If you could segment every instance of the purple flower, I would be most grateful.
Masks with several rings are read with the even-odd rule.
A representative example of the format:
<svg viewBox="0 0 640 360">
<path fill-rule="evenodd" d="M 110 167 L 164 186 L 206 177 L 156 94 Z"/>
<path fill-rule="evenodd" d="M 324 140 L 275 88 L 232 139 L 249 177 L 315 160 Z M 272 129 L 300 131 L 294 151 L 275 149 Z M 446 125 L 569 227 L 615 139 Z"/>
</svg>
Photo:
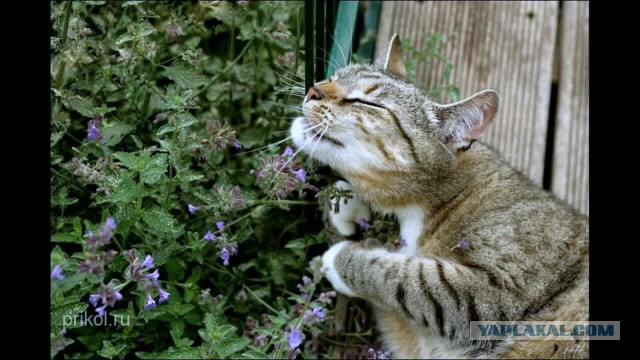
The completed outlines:
<svg viewBox="0 0 640 360">
<path fill-rule="evenodd" d="M 112 217 L 108 217 L 106 221 L 105 226 L 111 230 L 115 230 L 117 226 L 117 225 L 114 218 Z"/>
<path fill-rule="evenodd" d="M 468 248 L 470 246 L 468 242 L 465 240 L 461 240 L 460 242 L 451 248 L 451 250 L 453 250 L 457 248 Z"/>
<path fill-rule="evenodd" d="M 167 301 L 170 295 L 170 293 L 162 289 L 159 289 L 160 296 L 159 298 L 159 302 L 162 303 Z"/>
<path fill-rule="evenodd" d="M 106 295 L 103 299 L 104 303 L 110 306 L 114 305 L 116 301 L 122 300 L 123 296 L 120 292 L 112 288 L 107 288 L 106 291 Z"/>
<path fill-rule="evenodd" d="M 222 211 L 227 212 L 225 211 L 236 210 L 242 208 L 244 204 L 244 198 L 242 194 L 239 186 L 223 185 L 216 183 L 213 187 L 213 191 L 216 196 L 216 200 L 220 205 Z"/>
<path fill-rule="evenodd" d="M 322 307 L 317 307 L 312 310 L 307 310 L 305 313 L 304 318 L 304 322 L 307 324 L 315 322 L 325 318 L 326 314 L 322 311 Z"/>
<path fill-rule="evenodd" d="M 296 171 L 292 171 L 293 174 L 299 179 L 303 182 L 306 181 L 306 172 L 303 168 L 300 169 Z"/>
<path fill-rule="evenodd" d="M 216 241 L 217 239 L 217 237 L 209 230 L 204 236 L 204 240 L 211 241 Z"/>
<path fill-rule="evenodd" d="M 288 334 L 287 339 L 290 349 L 293 349 L 298 347 L 302 342 L 305 337 L 305 335 L 298 330 L 294 329 Z"/>
<path fill-rule="evenodd" d="M 233 256 L 234 255 L 237 255 L 238 253 L 238 251 L 237 246 L 232 245 L 231 247 L 232 251 Z"/>
<path fill-rule="evenodd" d="M 107 304 L 104 304 L 103 306 L 96 308 L 96 312 L 97 312 L 99 316 L 104 316 L 105 314 L 105 310 L 107 306 Z"/>
<path fill-rule="evenodd" d="M 152 309 L 156 307 L 157 306 L 155 300 L 152 298 L 150 294 L 147 294 L 147 301 L 144 307 L 146 309 Z"/>
<path fill-rule="evenodd" d="M 221 250 L 221 254 L 220 257 L 223 261 L 223 265 L 226 266 L 230 265 L 229 264 L 229 253 L 226 247 L 225 247 Z"/>
<path fill-rule="evenodd" d="M 285 150 L 282 155 L 283 156 L 288 157 L 286 156 L 290 157 L 294 155 L 294 153 L 291 147 L 287 146 L 285 149 Z"/>
<path fill-rule="evenodd" d="M 93 141 L 97 141 L 101 139 L 102 138 L 100 128 L 100 118 L 99 116 L 89 121 L 88 126 L 87 135 L 87 139 Z"/>
<path fill-rule="evenodd" d="M 157 269 L 152 273 L 146 274 L 145 277 L 151 279 L 155 281 L 156 280 L 159 278 L 159 273 Z"/>
<path fill-rule="evenodd" d="M 153 257 L 151 255 L 147 255 L 145 259 L 140 266 L 145 267 L 148 269 L 150 269 L 154 267 L 153 261 L 154 261 Z"/>
<path fill-rule="evenodd" d="M 315 316 L 320 319 L 322 319 L 326 317 L 326 314 L 322 311 L 322 307 L 317 307 L 313 309 L 311 313 Z"/>
<path fill-rule="evenodd" d="M 217 223 L 216 221 L 216 226 L 219 232 L 222 232 L 225 226 L 225 223 L 222 221 L 218 221 Z"/>
<path fill-rule="evenodd" d="M 60 265 L 56 265 L 52 271 L 51 274 L 51 278 L 55 278 L 59 280 L 63 280 L 65 278 L 63 274 L 62 273 L 62 269 Z"/>
<path fill-rule="evenodd" d="M 316 187 L 305 182 L 306 178 L 306 173 L 301 167 L 296 157 L 286 157 L 282 155 L 273 155 L 260 159 L 260 168 L 251 170 L 250 174 L 254 175 L 259 183 L 265 183 L 269 188 L 268 193 L 278 199 L 282 199 L 288 196 L 291 192 L 296 191 L 300 197 L 304 197 L 304 189 L 309 189 L 316 192 L 319 191 Z"/>
<path fill-rule="evenodd" d="M 253 344 L 256 346 L 263 346 L 266 342 L 267 337 L 266 334 L 262 333 L 260 334 L 258 334 L 254 339 Z"/>
<path fill-rule="evenodd" d="M 100 301 L 100 295 L 98 294 L 91 294 L 89 298 L 89 302 L 95 307 L 97 307 L 98 301 L 99 299 Z"/>
<path fill-rule="evenodd" d="M 368 353 L 368 359 L 387 359 L 391 357 L 390 352 L 386 351 L 388 352 L 377 351 L 377 354 L 376 352 L 373 348 L 369 348 Z"/>
<path fill-rule="evenodd" d="M 202 208 L 199 206 L 195 206 L 191 204 L 188 204 L 188 212 L 189 210 L 190 214 L 193 214 Z"/>
<path fill-rule="evenodd" d="M 236 137 L 235 131 L 227 124 L 221 125 L 219 121 L 213 120 L 207 120 L 207 131 L 209 134 L 209 138 L 205 142 L 205 146 L 219 150 L 223 150 L 230 146 L 239 149 L 241 146 Z"/>
<path fill-rule="evenodd" d="M 319 297 L 318 296 L 318 301 L 328 304 L 330 304 L 332 303 L 332 299 L 330 299 L 337 296 L 335 295 L 337 295 L 335 291 L 330 291 L 325 293 L 326 292 L 321 293 Z"/>
<path fill-rule="evenodd" d="M 97 141 L 102 140 L 101 130 L 100 127 L 102 120 L 102 116 L 98 115 L 88 122 L 87 139 L 93 141 Z"/>
<path fill-rule="evenodd" d="M 367 231 L 372 228 L 372 225 L 367 222 L 364 218 L 362 218 L 358 221 L 358 225 L 365 231 Z"/>
<path fill-rule="evenodd" d="M 115 221 L 112 217 L 108 217 L 104 225 L 99 229 L 97 235 L 92 232 L 87 232 L 88 243 L 92 248 L 96 248 L 110 243 L 113 233 L 117 225 Z"/>
</svg>

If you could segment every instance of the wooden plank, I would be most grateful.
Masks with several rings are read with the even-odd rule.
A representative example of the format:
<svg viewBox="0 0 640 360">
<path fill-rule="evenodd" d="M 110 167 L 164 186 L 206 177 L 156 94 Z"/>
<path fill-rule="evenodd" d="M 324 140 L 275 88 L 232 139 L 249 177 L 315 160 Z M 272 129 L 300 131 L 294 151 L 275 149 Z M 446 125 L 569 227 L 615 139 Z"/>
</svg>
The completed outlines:
<svg viewBox="0 0 640 360">
<path fill-rule="evenodd" d="M 558 103 L 556 119 L 551 188 L 553 192 L 583 213 L 588 215 L 589 199 L 589 84 L 588 80 L 589 72 L 589 6 L 587 2 L 567 1 L 563 3 L 561 30 L 560 34 L 561 46 L 558 95 Z"/>
<path fill-rule="evenodd" d="M 421 34 L 444 34 L 450 39 L 441 51 L 454 62 L 452 83 L 460 87 L 460 97 L 464 98 L 487 88 L 496 88 L 501 94 L 501 104 L 497 117 L 481 139 L 495 148 L 516 168 L 525 174 L 538 185 L 542 184 L 554 54 L 557 28 L 558 2 L 511 1 L 471 2 L 430 1 L 412 2 L 385 2 L 382 9 L 376 52 L 378 56 L 382 54 L 391 35 L 397 32 L 403 38 L 410 38 L 412 45 L 422 49 L 426 48 Z M 429 89 L 443 84 L 444 62 L 432 61 L 418 65 L 418 77 Z M 449 97 L 443 96 L 443 102 L 449 101 Z"/>
</svg>

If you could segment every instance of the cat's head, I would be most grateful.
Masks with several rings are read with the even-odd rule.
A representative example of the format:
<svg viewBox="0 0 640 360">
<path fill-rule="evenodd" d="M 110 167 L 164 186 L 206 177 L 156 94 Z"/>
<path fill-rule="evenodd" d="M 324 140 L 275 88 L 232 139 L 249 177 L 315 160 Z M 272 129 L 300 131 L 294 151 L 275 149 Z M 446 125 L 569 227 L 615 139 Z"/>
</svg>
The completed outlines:
<svg viewBox="0 0 640 360">
<path fill-rule="evenodd" d="M 383 175 L 388 179 L 394 175 L 410 174 L 435 175 L 442 176 L 455 170 L 457 154 L 468 149 L 489 124 L 498 109 L 499 95 L 495 90 L 486 90 L 457 103 L 444 105 L 437 103 L 419 88 L 407 81 L 400 41 L 396 33 L 391 40 L 386 54 L 372 65 L 350 65 L 337 71 L 328 79 L 317 83 L 309 89 L 302 106 L 304 116 L 294 120 L 291 131 L 294 144 L 315 159 L 333 168 L 348 178 Z"/>
</svg>

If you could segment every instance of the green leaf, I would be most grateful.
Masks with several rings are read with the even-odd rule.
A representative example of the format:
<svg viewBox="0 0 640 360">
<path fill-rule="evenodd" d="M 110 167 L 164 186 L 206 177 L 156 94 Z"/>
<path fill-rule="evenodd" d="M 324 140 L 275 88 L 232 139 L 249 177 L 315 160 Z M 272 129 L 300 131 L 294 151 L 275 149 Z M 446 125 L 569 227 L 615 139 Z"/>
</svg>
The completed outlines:
<svg viewBox="0 0 640 360">
<path fill-rule="evenodd" d="M 79 314 L 87 310 L 88 304 L 84 303 L 79 303 L 75 303 L 69 304 L 53 309 L 51 313 L 51 322 L 52 326 L 64 326 L 68 328 L 80 326 L 79 321 Z"/>
<path fill-rule="evenodd" d="M 303 249 L 307 248 L 310 244 L 308 243 L 307 239 L 303 238 L 298 238 L 300 239 L 295 239 L 288 242 L 285 246 L 285 248 L 294 249 Z"/>
<path fill-rule="evenodd" d="M 162 154 L 153 156 L 141 173 L 141 179 L 144 183 L 151 184 L 155 183 L 161 180 L 163 176 L 167 170 L 168 163 L 166 154 Z"/>
<path fill-rule="evenodd" d="M 215 345 L 222 341 L 227 340 L 230 336 L 234 335 L 237 328 L 234 326 L 227 324 L 220 325 L 216 317 L 211 313 L 207 313 L 204 320 L 205 328 L 198 331 L 199 335 L 201 336 L 204 341 Z"/>
<path fill-rule="evenodd" d="M 196 307 L 190 304 L 179 304 L 175 303 L 168 305 L 164 306 L 164 310 L 168 312 L 177 316 L 182 316 L 188 313 Z"/>
<path fill-rule="evenodd" d="M 179 227 L 175 218 L 164 210 L 158 207 L 156 207 L 149 210 L 143 212 L 142 217 L 143 221 L 148 227 L 148 229 L 157 232 L 168 235 L 175 236 L 179 235 L 182 231 L 180 227 Z"/>
<path fill-rule="evenodd" d="M 172 66 L 165 68 L 165 76 L 174 81 L 180 88 L 185 89 L 195 89 L 202 86 L 207 84 L 208 82 L 207 78 L 202 74 L 186 67 L 182 65 L 172 65 Z"/>
<path fill-rule="evenodd" d="M 240 338 L 229 340 L 215 346 L 215 350 L 220 358 L 231 358 L 232 356 L 245 349 L 251 342 L 247 337 Z"/>
<path fill-rule="evenodd" d="M 74 233 L 77 237 L 81 237 L 82 235 L 82 228 L 81 221 L 79 217 L 75 217 L 73 220 L 73 225 Z"/>
<path fill-rule="evenodd" d="M 95 105 L 91 98 L 83 98 L 78 96 L 74 96 L 66 100 L 66 104 L 70 108 L 76 111 L 85 117 L 94 117 L 95 115 L 94 109 Z"/>
<path fill-rule="evenodd" d="M 94 108 L 94 113 L 99 114 L 103 116 L 108 113 L 116 110 L 116 108 L 114 107 L 108 107 L 104 104 L 103 104 L 99 107 Z"/>
<path fill-rule="evenodd" d="M 176 349 L 171 346 L 168 350 L 161 352 L 156 353 L 142 352 L 136 352 L 135 355 L 142 359 L 204 359 L 203 351 L 199 348 L 184 348 Z"/>
<path fill-rule="evenodd" d="M 132 6 L 140 4 L 144 2 L 145 1 L 141 0 L 139 1 L 125 1 L 122 5 L 122 7 L 125 7 Z"/>
<path fill-rule="evenodd" d="M 74 243 L 81 243 L 81 239 L 78 238 L 75 234 L 63 233 L 57 233 L 53 235 L 52 234 L 51 241 L 53 242 Z"/>
<path fill-rule="evenodd" d="M 113 157 L 119 160 L 126 167 L 130 169 L 137 170 L 139 170 L 137 166 L 137 158 L 138 158 L 135 154 L 129 153 L 119 152 L 113 153 Z"/>
<path fill-rule="evenodd" d="M 121 202 L 123 203 L 136 201 L 142 193 L 143 191 L 142 187 L 134 182 L 134 180 L 129 177 L 127 171 L 120 171 L 119 181 L 113 193 L 110 197 L 106 197 L 104 200 L 97 202 L 100 203 L 109 202 L 114 203 Z"/>
<path fill-rule="evenodd" d="M 175 251 L 180 248 L 180 247 L 181 246 L 174 242 L 173 242 L 169 244 L 169 245 L 161 247 L 161 249 L 155 253 L 154 260 L 154 264 L 158 267 L 164 265 Z"/>
<path fill-rule="evenodd" d="M 202 272 L 201 268 L 200 267 L 196 267 L 191 275 L 187 280 L 185 283 L 188 284 L 194 284 L 200 279 Z"/>
<path fill-rule="evenodd" d="M 128 33 L 124 33 L 117 38 L 115 42 L 116 45 L 120 45 L 134 39 L 134 36 Z"/>
<path fill-rule="evenodd" d="M 119 122 L 117 123 L 111 123 L 107 126 L 103 127 L 102 132 L 104 142 L 108 146 L 113 146 L 119 144 L 125 136 L 133 132 L 136 128 L 135 126 Z"/>
<path fill-rule="evenodd" d="M 103 343 L 103 349 L 97 352 L 100 356 L 110 359 L 112 359 L 116 356 L 126 348 L 126 345 L 124 345 L 114 346 L 110 341 L 104 340 Z"/>
</svg>

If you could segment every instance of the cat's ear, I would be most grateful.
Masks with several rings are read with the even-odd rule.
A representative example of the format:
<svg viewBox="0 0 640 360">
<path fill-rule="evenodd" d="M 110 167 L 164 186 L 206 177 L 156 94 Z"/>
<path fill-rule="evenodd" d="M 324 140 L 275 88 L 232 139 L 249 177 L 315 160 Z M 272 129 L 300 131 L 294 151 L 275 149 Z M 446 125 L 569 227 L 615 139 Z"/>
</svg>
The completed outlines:
<svg viewBox="0 0 640 360">
<path fill-rule="evenodd" d="M 401 42 L 399 37 L 397 33 L 393 35 L 387 50 L 386 55 L 383 59 L 383 69 L 386 71 L 399 77 L 406 78 L 407 74 L 404 62 L 402 51 Z"/>
<path fill-rule="evenodd" d="M 499 95 L 497 91 L 490 89 L 478 93 L 466 99 L 456 103 L 445 105 L 435 104 L 433 109 L 436 116 L 439 121 L 440 133 L 442 141 L 453 149 L 458 150 L 466 151 L 471 145 L 487 127 L 494 117 L 498 109 L 499 103 Z"/>
</svg>

